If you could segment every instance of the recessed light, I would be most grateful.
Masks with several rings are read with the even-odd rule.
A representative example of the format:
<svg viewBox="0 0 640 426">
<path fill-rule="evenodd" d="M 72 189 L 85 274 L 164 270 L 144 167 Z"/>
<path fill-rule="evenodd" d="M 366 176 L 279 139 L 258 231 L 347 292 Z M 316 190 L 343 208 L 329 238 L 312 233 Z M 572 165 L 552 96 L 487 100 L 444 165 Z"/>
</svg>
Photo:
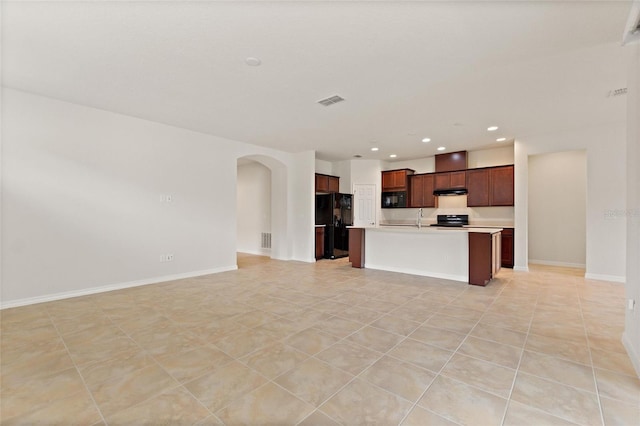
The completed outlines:
<svg viewBox="0 0 640 426">
<path fill-rule="evenodd" d="M 422 142 L 426 143 L 431 141 L 431 139 L 429 138 L 425 138 L 421 140 L 423 141 Z"/>
<path fill-rule="evenodd" d="M 487 128 L 487 131 L 496 131 L 498 128 L 498 126 L 491 126 Z"/>
<path fill-rule="evenodd" d="M 395 158 L 398 156 L 395 154 L 390 154 L 389 157 L 391 158 Z"/>
<path fill-rule="evenodd" d="M 506 141 L 506 138 L 502 137 L 495 140 L 498 142 L 501 142 Z"/>
<path fill-rule="evenodd" d="M 245 59 L 245 63 L 250 66 L 259 66 L 261 65 L 261 61 L 259 58 L 253 57 L 248 57 Z"/>
<path fill-rule="evenodd" d="M 377 151 L 380 149 L 376 147 L 372 147 L 371 150 L 372 151 Z"/>
<path fill-rule="evenodd" d="M 441 146 L 437 148 L 438 151 L 442 151 L 446 149 L 446 147 L 442 146 Z"/>
</svg>

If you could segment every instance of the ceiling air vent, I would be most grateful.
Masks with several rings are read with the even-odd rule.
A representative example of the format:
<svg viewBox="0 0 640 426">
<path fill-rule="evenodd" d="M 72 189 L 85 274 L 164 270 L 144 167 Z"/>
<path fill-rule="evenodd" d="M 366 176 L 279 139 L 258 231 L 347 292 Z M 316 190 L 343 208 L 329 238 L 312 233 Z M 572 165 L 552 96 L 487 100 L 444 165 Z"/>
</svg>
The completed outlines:
<svg viewBox="0 0 640 426">
<path fill-rule="evenodd" d="M 625 87 L 626 88 L 621 88 L 613 90 L 612 89 L 609 93 L 609 96 L 612 97 L 619 96 L 627 94 L 627 88 Z"/>
<path fill-rule="evenodd" d="M 319 104 L 326 106 L 328 106 L 344 101 L 344 98 L 341 97 L 337 95 L 335 95 L 328 98 L 318 101 Z"/>
</svg>

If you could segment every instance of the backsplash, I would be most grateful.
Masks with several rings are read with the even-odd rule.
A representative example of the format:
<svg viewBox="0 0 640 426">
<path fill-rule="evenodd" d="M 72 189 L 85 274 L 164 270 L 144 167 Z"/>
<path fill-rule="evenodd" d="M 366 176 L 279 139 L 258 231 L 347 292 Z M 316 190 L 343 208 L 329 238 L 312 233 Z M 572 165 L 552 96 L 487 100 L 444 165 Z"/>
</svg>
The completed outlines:
<svg viewBox="0 0 640 426">
<path fill-rule="evenodd" d="M 438 202 L 438 208 L 423 208 L 423 215 L 422 224 L 436 223 L 437 219 L 437 215 L 450 214 L 462 214 L 469 215 L 469 220 L 470 224 L 480 224 L 507 226 L 513 226 L 514 222 L 514 207 L 489 207 L 471 208 L 466 206 L 467 202 L 467 195 L 460 196 L 447 196 L 439 197 Z M 416 223 L 418 208 L 398 208 L 396 209 L 381 209 L 381 223 Z"/>
</svg>

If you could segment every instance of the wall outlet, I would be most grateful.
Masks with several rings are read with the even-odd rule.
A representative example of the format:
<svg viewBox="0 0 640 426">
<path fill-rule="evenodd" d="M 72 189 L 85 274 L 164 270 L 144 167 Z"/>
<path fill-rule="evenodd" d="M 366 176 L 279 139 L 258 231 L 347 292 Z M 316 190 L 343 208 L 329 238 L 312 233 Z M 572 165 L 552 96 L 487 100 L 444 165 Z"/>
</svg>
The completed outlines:
<svg viewBox="0 0 640 426">
<path fill-rule="evenodd" d="M 166 256 L 167 262 L 170 262 L 174 260 L 174 255 L 172 254 L 167 254 Z"/>
</svg>

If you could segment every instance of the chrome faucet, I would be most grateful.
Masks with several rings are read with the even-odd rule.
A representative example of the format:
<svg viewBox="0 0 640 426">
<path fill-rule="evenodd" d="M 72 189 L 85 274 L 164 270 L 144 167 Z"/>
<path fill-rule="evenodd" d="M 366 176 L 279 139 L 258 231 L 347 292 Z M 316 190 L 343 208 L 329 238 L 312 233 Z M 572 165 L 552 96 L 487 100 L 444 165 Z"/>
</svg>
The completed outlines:
<svg viewBox="0 0 640 426">
<path fill-rule="evenodd" d="M 419 208 L 417 214 L 416 224 L 419 229 L 420 229 L 422 225 L 421 220 L 421 219 L 423 216 L 423 209 L 421 208 Z"/>
</svg>

